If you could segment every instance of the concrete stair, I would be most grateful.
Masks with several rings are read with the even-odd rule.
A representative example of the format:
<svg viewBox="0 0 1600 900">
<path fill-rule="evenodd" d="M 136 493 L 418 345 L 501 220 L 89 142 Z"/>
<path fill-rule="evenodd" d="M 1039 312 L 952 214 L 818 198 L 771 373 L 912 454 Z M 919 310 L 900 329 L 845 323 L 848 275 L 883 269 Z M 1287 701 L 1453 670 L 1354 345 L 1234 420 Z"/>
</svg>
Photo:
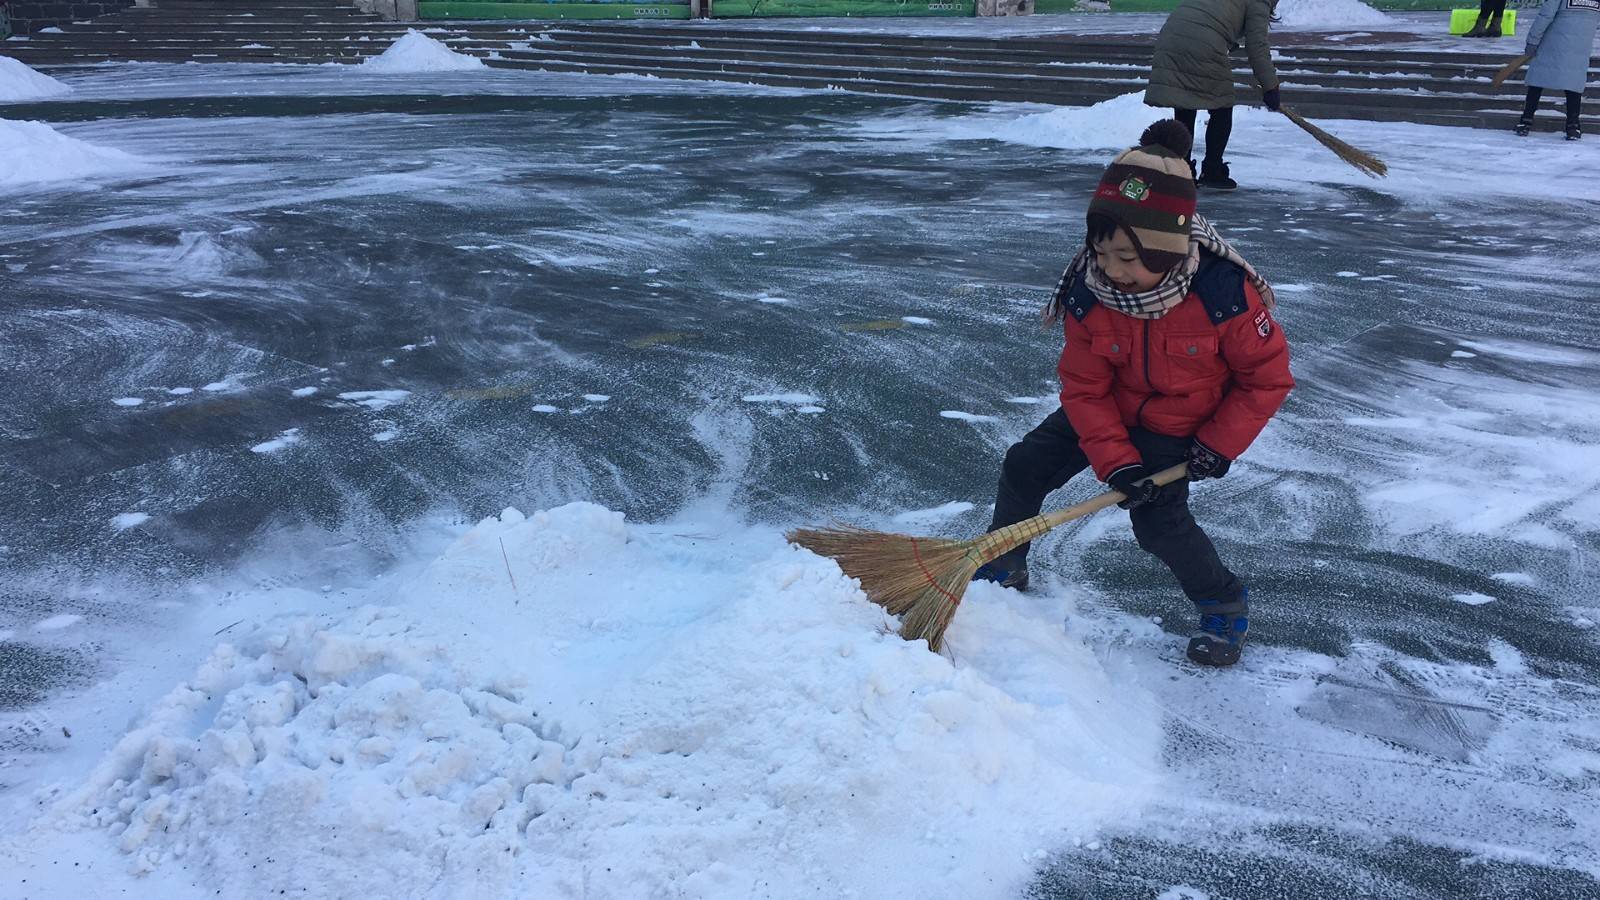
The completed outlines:
<svg viewBox="0 0 1600 900">
<path fill-rule="evenodd" d="M 37 66 L 128 60 L 311 63 L 358 61 L 381 52 L 408 27 L 419 27 L 458 51 L 484 57 L 491 66 L 546 71 L 631 74 L 806 88 L 830 88 L 922 98 L 980 102 L 1017 101 L 1080 106 L 1143 88 L 1153 40 L 1151 36 L 1052 36 L 995 39 L 912 36 L 732 27 L 715 23 L 447 22 L 395 23 L 333 0 L 159 0 L 158 8 L 139 7 L 62 27 L 62 32 L 0 43 L 0 52 Z M 1318 46 L 1299 38 L 1280 49 L 1278 63 L 1287 102 L 1307 116 L 1509 128 L 1520 109 L 1520 83 L 1492 89 L 1487 80 L 1506 59 L 1502 53 L 1457 53 Z M 1250 103 L 1257 95 L 1242 55 L 1235 67 L 1241 98 Z"/>
</svg>

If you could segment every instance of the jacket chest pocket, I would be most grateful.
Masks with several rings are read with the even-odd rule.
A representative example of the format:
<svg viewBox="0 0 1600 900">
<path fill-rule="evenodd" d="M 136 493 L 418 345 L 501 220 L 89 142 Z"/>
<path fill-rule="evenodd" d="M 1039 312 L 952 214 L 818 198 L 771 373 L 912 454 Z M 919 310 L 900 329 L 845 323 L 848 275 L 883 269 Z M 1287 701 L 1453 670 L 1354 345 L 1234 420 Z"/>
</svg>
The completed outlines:
<svg viewBox="0 0 1600 900">
<path fill-rule="evenodd" d="M 1218 336 L 1214 332 L 1205 334 L 1171 335 L 1165 336 L 1162 357 L 1173 390 L 1194 389 L 1214 380 L 1227 368 L 1220 357 Z"/>
<path fill-rule="evenodd" d="M 1112 365 L 1116 367 L 1124 367 L 1128 365 L 1131 354 L 1131 342 L 1127 338 L 1114 335 L 1093 335 L 1091 341 L 1091 351 L 1096 355 L 1104 358 Z"/>
</svg>

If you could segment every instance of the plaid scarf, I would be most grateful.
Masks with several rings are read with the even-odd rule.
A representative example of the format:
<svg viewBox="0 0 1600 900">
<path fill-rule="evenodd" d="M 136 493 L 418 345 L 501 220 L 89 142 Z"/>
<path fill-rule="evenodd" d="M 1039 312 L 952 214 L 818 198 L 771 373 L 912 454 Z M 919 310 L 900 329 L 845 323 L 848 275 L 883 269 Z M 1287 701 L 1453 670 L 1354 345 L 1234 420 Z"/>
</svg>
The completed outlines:
<svg viewBox="0 0 1600 900">
<path fill-rule="evenodd" d="M 1149 291 L 1133 293 L 1123 292 L 1111 285 L 1096 262 L 1092 249 L 1086 246 L 1074 257 L 1063 273 L 1043 313 L 1045 320 L 1051 323 L 1060 322 L 1065 312 L 1065 299 L 1075 280 L 1080 277 L 1101 303 L 1123 314 L 1142 319 L 1158 319 L 1187 298 L 1192 280 L 1199 267 L 1202 250 L 1240 266 L 1268 309 L 1274 309 L 1276 302 L 1274 292 L 1264 279 L 1238 253 L 1203 216 L 1196 214 L 1192 220 L 1188 256 Z"/>
</svg>

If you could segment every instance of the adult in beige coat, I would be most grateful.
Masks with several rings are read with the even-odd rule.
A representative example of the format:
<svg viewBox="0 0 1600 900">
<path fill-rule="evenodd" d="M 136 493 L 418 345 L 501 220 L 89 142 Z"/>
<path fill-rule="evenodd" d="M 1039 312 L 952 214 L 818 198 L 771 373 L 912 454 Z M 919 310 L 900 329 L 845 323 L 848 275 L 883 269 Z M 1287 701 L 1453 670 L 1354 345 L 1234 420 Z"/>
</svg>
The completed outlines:
<svg viewBox="0 0 1600 900">
<path fill-rule="evenodd" d="M 1205 141 L 1206 153 L 1198 174 L 1198 184 L 1208 188 L 1231 189 L 1237 187 L 1223 158 L 1232 129 L 1232 111 L 1236 101 L 1230 50 L 1242 40 L 1266 106 L 1275 111 L 1279 108 L 1279 81 L 1270 55 L 1269 28 L 1277 0 L 1182 0 L 1164 24 L 1157 39 L 1145 104 L 1157 107 L 1171 107 L 1179 120 L 1194 132 L 1198 110 L 1209 110 Z"/>
</svg>

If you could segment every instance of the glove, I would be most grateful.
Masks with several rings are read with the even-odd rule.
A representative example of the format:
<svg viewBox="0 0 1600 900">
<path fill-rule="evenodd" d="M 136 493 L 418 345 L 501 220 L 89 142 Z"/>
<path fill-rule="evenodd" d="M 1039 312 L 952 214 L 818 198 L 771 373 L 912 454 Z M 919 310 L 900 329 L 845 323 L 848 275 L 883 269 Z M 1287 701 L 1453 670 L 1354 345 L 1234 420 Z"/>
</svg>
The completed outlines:
<svg viewBox="0 0 1600 900">
<path fill-rule="evenodd" d="M 1150 473 L 1145 466 L 1138 464 L 1129 464 L 1121 467 L 1111 473 L 1106 482 L 1112 489 L 1123 494 L 1127 498 L 1117 504 L 1121 508 L 1131 510 L 1150 502 L 1159 495 L 1162 488 L 1149 480 Z"/>
<path fill-rule="evenodd" d="M 1262 96 L 1264 104 L 1271 111 L 1276 112 L 1280 111 L 1281 103 L 1281 95 L 1280 88 L 1275 88 L 1265 91 Z"/>
<path fill-rule="evenodd" d="M 1189 448 L 1187 463 L 1188 478 L 1193 481 L 1224 477 L 1231 465 L 1231 460 L 1217 453 L 1196 439 Z"/>
</svg>

